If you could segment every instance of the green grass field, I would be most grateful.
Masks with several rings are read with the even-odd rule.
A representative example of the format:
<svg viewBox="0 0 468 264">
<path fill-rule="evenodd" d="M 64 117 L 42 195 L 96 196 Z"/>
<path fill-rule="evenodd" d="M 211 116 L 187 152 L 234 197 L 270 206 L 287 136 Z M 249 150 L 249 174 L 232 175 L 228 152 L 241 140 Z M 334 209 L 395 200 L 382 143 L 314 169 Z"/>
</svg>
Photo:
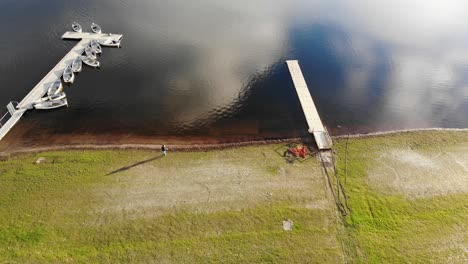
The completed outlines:
<svg viewBox="0 0 468 264">
<path fill-rule="evenodd" d="M 51 152 L 14 157 L 1 163 L 0 192 L 0 262 L 72 262 L 79 263 L 102 262 L 114 263 L 143 262 L 171 263 L 268 262 L 285 262 L 334 263 L 342 261 L 342 251 L 337 239 L 337 223 L 333 209 L 327 199 L 319 164 L 315 159 L 293 164 L 287 163 L 276 151 L 283 146 L 271 145 L 218 151 L 187 153 L 171 153 L 163 159 L 159 153 L 144 151 L 79 151 Z M 282 230 L 282 221 L 287 219 L 294 221 L 294 229 L 290 232 Z M 46 163 L 34 164 L 39 157 L 46 157 Z"/>
<path fill-rule="evenodd" d="M 351 262 L 358 263 L 468 263 L 468 251 L 468 136 L 467 132 L 440 132 L 426 132 L 408 133 L 362 139 L 350 139 L 348 143 L 348 173 L 345 185 L 344 180 L 345 174 L 346 140 L 340 140 L 336 146 L 340 178 L 347 192 L 351 213 L 345 222 L 348 233 L 347 244 L 347 253 Z M 377 174 L 376 180 L 372 180 L 371 174 Z M 396 174 L 392 179 L 385 174 Z"/>
<path fill-rule="evenodd" d="M 158 152 L 129 150 L 125 151 L 62 151 L 14 156 L 0 162 L 0 263 L 205 263 L 466 263 L 468 259 L 468 182 L 468 132 L 418 132 L 359 139 L 341 139 L 336 142 L 336 149 L 338 174 L 348 198 L 350 214 L 342 218 L 337 212 L 335 204 L 329 192 L 325 174 L 315 158 L 289 164 L 281 155 L 284 145 L 269 145 L 203 152 L 171 152 L 163 159 Z M 289 219 L 295 223 L 292 231 L 282 230 L 282 222 Z M 46 158 L 44 163 L 34 164 L 41 157 Z"/>
</svg>

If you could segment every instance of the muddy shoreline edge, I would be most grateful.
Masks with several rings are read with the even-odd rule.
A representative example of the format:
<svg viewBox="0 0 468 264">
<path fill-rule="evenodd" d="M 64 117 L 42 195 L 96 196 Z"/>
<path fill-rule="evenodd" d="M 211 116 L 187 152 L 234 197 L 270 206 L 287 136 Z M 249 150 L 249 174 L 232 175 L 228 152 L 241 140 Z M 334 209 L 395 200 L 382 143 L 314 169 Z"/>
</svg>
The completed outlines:
<svg viewBox="0 0 468 264">
<path fill-rule="evenodd" d="M 0 157 L 7 157 L 12 155 L 29 154 L 50 151 L 77 150 L 160 150 L 161 146 L 160 144 L 87 144 L 75 144 L 73 145 L 54 145 L 42 147 L 18 148 L 8 152 L 8 150 L 0 152 Z M 249 146 L 284 143 L 302 142 L 307 143 L 314 142 L 312 137 L 303 138 L 297 137 L 295 138 L 259 140 L 229 143 L 201 144 L 190 144 L 168 145 L 170 151 L 183 151 L 187 152 L 192 151 L 203 151 L 224 149 Z M 443 131 L 464 132 L 468 132 L 468 128 L 421 128 L 417 129 L 407 129 L 355 134 L 332 136 L 332 139 L 355 138 L 362 138 L 383 136 L 404 133 L 431 131 Z"/>
</svg>

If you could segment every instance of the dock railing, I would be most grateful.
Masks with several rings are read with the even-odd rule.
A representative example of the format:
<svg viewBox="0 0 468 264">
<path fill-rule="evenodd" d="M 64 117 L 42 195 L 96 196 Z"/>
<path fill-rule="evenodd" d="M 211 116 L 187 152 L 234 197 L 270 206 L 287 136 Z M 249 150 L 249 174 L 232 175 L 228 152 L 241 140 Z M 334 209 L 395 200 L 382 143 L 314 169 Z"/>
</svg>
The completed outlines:
<svg viewBox="0 0 468 264">
<path fill-rule="evenodd" d="M 18 105 L 18 102 L 14 101 L 11 101 L 7 106 L 7 108 L 10 114 L 13 115 L 14 115 L 17 110 L 17 107 L 14 106 L 14 104 L 15 102 L 17 106 Z"/>
<path fill-rule="evenodd" d="M 10 101 L 6 107 L 8 111 L 0 118 L 0 128 L 3 127 L 4 124 L 2 123 L 4 119 L 8 116 L 12 117 L 16 112 L 17 110 L 18 102 L 14 101 Z M 16 105 L 16 106 L 14 105 L 15 103 Z"/>
<path fill-rule="evenodd" d="M 3 127 L 3 123 L 2 123 L 5 118 L 10 115 L 11 116 L 10 112 L 9 111 L 5 113 L 0 119 L 0 128 Z"/>
</svg>

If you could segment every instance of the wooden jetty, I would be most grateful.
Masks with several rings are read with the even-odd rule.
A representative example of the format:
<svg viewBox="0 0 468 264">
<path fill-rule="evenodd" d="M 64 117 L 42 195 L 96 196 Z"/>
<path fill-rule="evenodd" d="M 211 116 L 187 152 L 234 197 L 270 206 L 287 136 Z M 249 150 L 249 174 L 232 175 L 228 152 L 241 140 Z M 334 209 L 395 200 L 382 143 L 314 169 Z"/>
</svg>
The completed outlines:
<svg viewBox="0 0 468 264">
<path fill-rule="evenodd" d="M 309 133 L 313 134 L 317 145 L 320 150 L 324 150 L 331 149 L 333 145 L 331 138 L 327 130 L 323 125 L 311 95 L 308 88 L 297 60 L 288 60 L 286 62 L 290 72 L 294 85 L 302 107 L 307 123 L 309 127 Z"/>
<path fill-rule="evenodd" d="M 33 108 L 34 101 L 35 102 L 46 95 L 48 88 L 55 80 L 60 79 L 66 67 L 71 64 L 74 59 L 82 54 L 84 50 L 90 43 L 93 39 L 98 40 L 104 40 L 106 39 L 116 41 L 120 41 L 124 35 L 114 34 L 99 34 L 84 32 L 79 33 L 77 32 L 66 32 L 62 37 L 62 39 L 75 40 L 79 40 L 78 44 L 73 47 L 70 52 L 66 54 L 62 60 L 34 87 L 27 96 L 15 106 L 11 101 L 7 107 L 8 111 L 0 120 L 0 139 L 1 141 L 21 118 L 26 111 Z M 11 117 L 3 124 L 1 122 L 9 116 Z"/>
</svg>

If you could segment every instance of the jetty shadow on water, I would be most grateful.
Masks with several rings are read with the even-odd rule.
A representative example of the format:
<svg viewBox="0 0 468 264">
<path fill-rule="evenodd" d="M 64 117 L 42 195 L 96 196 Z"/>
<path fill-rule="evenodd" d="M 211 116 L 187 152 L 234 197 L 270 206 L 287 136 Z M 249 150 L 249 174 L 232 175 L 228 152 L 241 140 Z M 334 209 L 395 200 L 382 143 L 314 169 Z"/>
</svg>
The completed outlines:
<svg viewBox="0 0 468 264">
<path fill-rule="evenodd" d="M 111 172 L 105 175 L 107 176 L 115 174 L 121 172 L 126 171 L 130 169 L 144 164 L 155 160 L 163 158 L 163 157 L 162 153 L 161 155 L 155 157 L 142 161 L 138 162 L 134 164 L 123 167 Z"/>
</svg>

